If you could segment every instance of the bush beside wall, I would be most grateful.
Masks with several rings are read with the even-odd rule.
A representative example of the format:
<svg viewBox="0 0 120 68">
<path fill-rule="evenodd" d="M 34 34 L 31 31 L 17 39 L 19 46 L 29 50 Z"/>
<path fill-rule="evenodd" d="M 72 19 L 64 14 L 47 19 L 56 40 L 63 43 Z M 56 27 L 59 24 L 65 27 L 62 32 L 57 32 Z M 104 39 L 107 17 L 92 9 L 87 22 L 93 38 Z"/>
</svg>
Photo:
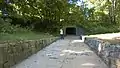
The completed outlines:
<svg viewBox="0 0 120 68">
<path fill-rule="evenodd" d="M 43 48 L 55 41 L 57 38 L 56 37 L 54 38 L 43 39 L 37 40 L 24 40 L 12 41 L 8 41 L 0 42 L 0 68 L 10 68 L 10 66 L 14 65 L 19 62 L 25 59 L 26 57 L 27 59 L 30 55 L 34 54 Z"/>
</svg>

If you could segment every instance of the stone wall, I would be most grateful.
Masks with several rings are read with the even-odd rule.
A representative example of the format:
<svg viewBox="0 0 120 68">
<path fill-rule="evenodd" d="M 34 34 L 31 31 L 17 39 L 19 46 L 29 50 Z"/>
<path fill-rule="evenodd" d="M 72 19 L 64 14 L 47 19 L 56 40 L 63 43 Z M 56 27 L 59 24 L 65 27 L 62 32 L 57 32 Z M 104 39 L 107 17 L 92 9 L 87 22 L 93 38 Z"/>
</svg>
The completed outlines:
<svg viewBox="0 0 120 68">
<path fill-rule="evenodd" d="M 56 36 L 55 38 L 42 39 L 38 40 L 24 40 L 12 41 L 8 41 L 0 42 L 0 68 L 10 68 L 10 66 L 14 65 L 19 62 L 25 59 L 26 57 L 27 59 L 30 55 L 34 54 L 43 48 L 50 44 L 56 40 L 57 40 Z"/>
<path fill-rule="evenodd" d="M 111 44 L 110 42 L 104 41 L 100 39 L 96 38 L 86 38 L 84 42 L 87 44 L 88 44 L 89 47 L 102 59 L 109 67 L 110 68 L 120 68 L 120 44 Z M 99 44 L 101 44 L 102 45 L 101 50 L 101 51 L 99 54 L 98 49 Z"/>
</svg>

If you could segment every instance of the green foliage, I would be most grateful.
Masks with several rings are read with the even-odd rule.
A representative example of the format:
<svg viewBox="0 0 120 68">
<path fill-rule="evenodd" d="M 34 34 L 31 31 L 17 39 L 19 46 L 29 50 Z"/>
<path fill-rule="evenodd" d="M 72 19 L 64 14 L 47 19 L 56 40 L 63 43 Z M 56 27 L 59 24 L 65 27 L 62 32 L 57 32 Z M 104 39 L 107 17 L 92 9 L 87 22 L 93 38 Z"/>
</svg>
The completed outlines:
<svg viewBox="0 0 120 68">
<path fill-rule="evenodd" d="M 12 25 L 9 23 L 5 23 L 1 25 L 0 28 L 0 32 L 3 33 L 11 33 L 9 34 L 20 32 L 29 32 L 30 30 L 26 28 L 22 28 L 18 25 Z"/>
<path fill-rule="evenodd" d="M 9 16 L 12 20 L 12 23 L 10 20 L 6 21 L 11 23 L 5 23 L 7 22 L 0 18 L 1 23 L 0 28 L 0 32 L 6 33 L 10 33 L 25 32 L 30 31 L 27 27 L 30 27 L 31 30 L 33 29 L 37 31 L 49 32 L 50 33 L 54 34 L 58 33 L 60 28 L 64 26 L 71 25 L 80 25 L 87 30 L 87 32 L 94 34 L 95 33 L 99 33 L 114 32 L 119 31 L 118 28 L 120 28 L 116 25 L 119 25 L 120 21 L 120 10 L 119 5 L 120 7 L 120 1 L 118 0 L 93 0 L 91 4 L 95 6 L 91 8 L 87 7 L 89 0 L 85 2 L 84 7 L 83 9 L 83 6 L 76 6 L 77 0 L 71 0 L 73 1 L 71 5 L 70 3 L 69 5 L 68 0 L 11 0 L 11 4 L 5 4 L 1 1 L 2 3 L 2 8 L 6 7 L 9 14 Z M 6 6 L 3 7 L 3 5 L 4 5 Z M 112 2 L 115 1 L 115 3 Z M 0 14 L 1 16 L 1 11 Z M 23 27 L 25 28 L 20 28 Z"/>
<path fill-rule="evenodd" d="M 10 34 L 19 32 L 17 33 L 26 32 L 32 31 L 30 29 L 26 28 L 22 28 L 18 25 L 12 25 L 12 24 L 8 22 L 3 20 L 4 19 L 0 18 L 0 33 L 9 33 Z"/>
<path fill-rule="evenodd" d="M 5 20 L 4 22 L 3 18 L 0 17 L 0 24 L 5 23 Z"/>
<path fill-rule="evenodd" d="M 111 33 L 115 32 L 113 33 L 118 32 L 120 31 L 120 29 L 119 25 L 115 25 L 111 24 L 107 25 L 109 24 L 100 23 L 98 24 L 93 24 L 95 25 L 91 24 L 93 25 L 88 24 L 90 25 L 86 27 L 88 28 L 84 28 L 86 29 L 86 34 L 101 34 L 104 33 L 102 34 L 107 33 Z"/>
<path fill-rule="evenodd" d="M 6 20 L 6 21 L 2 18 L 0 18 L 0 40 L 29 40 L 38 39 L 45 38 L 54 37 L 48 33 L 40 33 L 32 32 L 32 30 L 28 28 L 23 28 L 18 25 L 12 25 L 10 22 L 9 24 L 10 20 Z"/>
<path fill-rule="evenodd" d="M 40 23 L 42 23 L 45 19 L 47 22 L 48 23 L 53 23 L 58 24 L 52 28 L 56 28 L 57 25 L 58 29 L 61 25 L 62 27 L 69 24 L 80 23 L 83 18 L 83 14 L 82 14 L 80 9 L 78 8 L 81 8 L 74 5 L 76 4 L 69 4 L 67 0 L 58 0 L 54 1 L 50 0 L 36 0 L 38 1 L 34 0 L 23 0 L 18 2 L 18 0 L 12 0 L 12 4 L 10 6 L 13 8 L 8 12 L 12 15 L 10 16 L 17 17 L 21 17 L 21 18 L 29 20 L 34 23 L 33 20 L 36 21 L 39 19 Z M 72 14 L 69 13 L 70 11 L 71 8 Z M 39 26 L 41 26 L 40 24 Z"/>
</svg>

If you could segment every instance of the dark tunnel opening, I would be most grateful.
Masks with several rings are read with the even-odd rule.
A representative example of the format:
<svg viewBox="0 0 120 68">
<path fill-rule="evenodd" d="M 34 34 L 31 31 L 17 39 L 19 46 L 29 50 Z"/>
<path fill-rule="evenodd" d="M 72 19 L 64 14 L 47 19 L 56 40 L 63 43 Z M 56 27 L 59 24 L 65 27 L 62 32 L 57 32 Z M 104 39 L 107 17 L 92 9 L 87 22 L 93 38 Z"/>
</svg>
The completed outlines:
<svg viewBox="0 0 120 68">
<path fill-rule="evenodd" d="M 76 35 L 76 28 L 72 27 L 68 27 L 70 28 L 66 28 L 66 35 Z"/>
</svg>

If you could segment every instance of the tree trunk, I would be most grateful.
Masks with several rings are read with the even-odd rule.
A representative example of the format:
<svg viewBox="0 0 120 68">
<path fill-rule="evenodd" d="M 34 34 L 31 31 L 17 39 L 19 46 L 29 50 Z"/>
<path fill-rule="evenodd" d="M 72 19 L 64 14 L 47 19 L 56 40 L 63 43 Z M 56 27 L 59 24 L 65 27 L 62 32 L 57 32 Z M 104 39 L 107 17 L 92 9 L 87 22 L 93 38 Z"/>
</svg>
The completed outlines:
<svg viewBox="0 0 120 68">
<path fill-rule="evenodd" d="M 109 8 L 109 14 L 110 22 L 114 24 L 116 24 L 116 12 L 115 14 L 116 8 L 116 2 L 117 4 L 116 0 L 112 0 L 112 3 L 110 7 Z"/>
</svg>

